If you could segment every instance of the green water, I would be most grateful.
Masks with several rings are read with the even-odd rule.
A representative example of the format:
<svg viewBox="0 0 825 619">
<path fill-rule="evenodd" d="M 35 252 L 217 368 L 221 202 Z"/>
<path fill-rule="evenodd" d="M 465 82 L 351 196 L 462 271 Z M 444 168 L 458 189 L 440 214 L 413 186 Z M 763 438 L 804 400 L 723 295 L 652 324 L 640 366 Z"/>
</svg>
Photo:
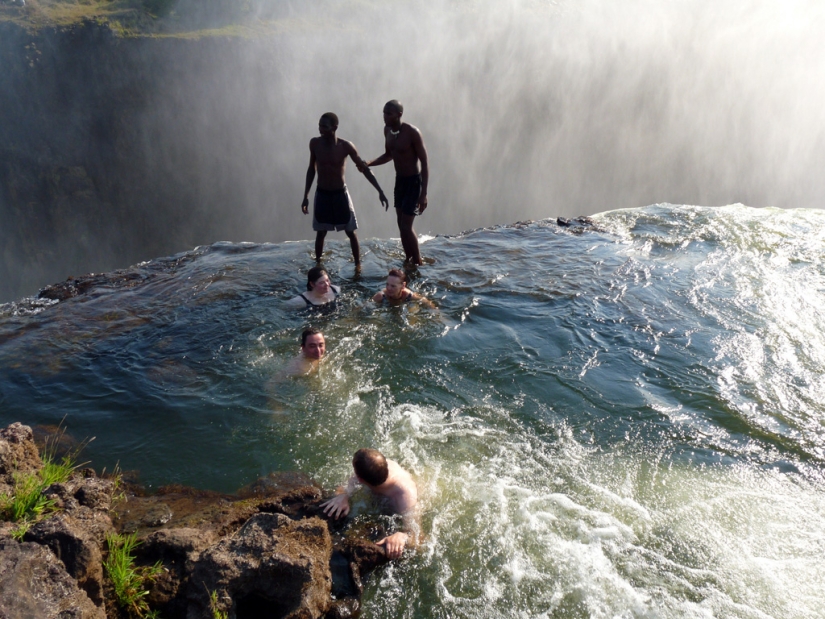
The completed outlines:
<svg viewBox="0 0 825 619">
<path fill-rule="evenodd" d="M 599 214 L 594 229 L 575 230 L 544 222 L 424 239 L 422 253 L 436 262 L 421 268 L 411 287 L 437 301 L 438 312 L 373 306 L 368 300 L 403 257 L 398 240 L 366 241 L 363 274 L 355 276 L 344 237 L 331 239 L 326 265 L 345 297 L 337 312 L 322 316 L 286 310 L 281 303 L 302 290 L 312 251 L 308 242 L 261 245 L 219 244 L 136 266 L 128 283 L 112 283 L 54 305 L 25 301 L 0 307 L 0 423 L 64 424 L 75 438 L 97 437 L 84 452 L 95 466 L 134 471 L 150 488 L 173 482 L 230 492 L 274 470 L 303 470 L 330 489 L 347 476 L 350 454 L 362 445 L 378 448 L 416 475 L 428 538 L 419 551 L 373 576 L 365 596 L 364 617 L 825 617 L 825 480 L 823 476 L 825 374 L 825 212 L 659 206 Z M 315 376 L 273 382 L 279 370 L 298 352 L 298 336 L 308 324 L 324 330 L 329 356 Z"/>
</svg>

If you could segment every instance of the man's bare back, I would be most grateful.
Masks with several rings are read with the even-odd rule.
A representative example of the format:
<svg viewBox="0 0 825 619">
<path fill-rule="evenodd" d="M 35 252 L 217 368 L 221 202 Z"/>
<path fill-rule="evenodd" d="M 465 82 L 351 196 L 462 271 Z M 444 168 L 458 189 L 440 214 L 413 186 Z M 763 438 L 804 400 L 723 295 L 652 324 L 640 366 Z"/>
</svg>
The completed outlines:
<svg viewBox="0 0 825 619">
<path fill-rule="evenodd" d="M 339 518 L 348 514 L 350 510 L 349 499 L 358 484 L 363 483 L 373 494 L 388 499 L 392 512 L 402 516 L 402 530 L 384 538 L 376 543 L 385 547 L 388 557 L 394 559 L 401 557 L 405 547 L 417 545 L 420 535 L 420 516 L 417 506 L 417 488 L 412 476 L 393 460 L 386 459 L 379 451 L 368 449 L 360 449 L 352 460 L 355 473 L 348 481 L 346 487 L 339 488 L 335 496 L 322 504 L 325 513 L 334 518 Z M 383 472 L 379 475 L 376 469 L 364 468 L 364 460 L 369 460 L 373 463 L 383 463 Z"/>
</svg>

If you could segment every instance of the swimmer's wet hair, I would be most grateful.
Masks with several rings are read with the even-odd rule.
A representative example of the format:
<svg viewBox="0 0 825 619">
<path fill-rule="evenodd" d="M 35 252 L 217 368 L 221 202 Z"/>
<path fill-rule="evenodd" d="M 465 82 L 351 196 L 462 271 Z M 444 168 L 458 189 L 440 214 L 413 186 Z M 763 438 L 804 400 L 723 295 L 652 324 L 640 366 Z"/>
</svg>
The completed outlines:
<svg viewBox="0 0 825 619">
<path fill-rule="evenodd" d="M 307 338 L 312 335 L 319 334 L 323 334 L 318 330 L 313 328 L 309 328 L 304 330 L 302 334 L 301 341 L 301 345 L 302 349 L 305 346 Z"/>
<path fill-rule="evenodd" d="M 406 284 L 408 280 L 406 273 L 402 270 L 393 268 L 388 273 L 388 277 L 391 276 L 397 277 L 402 280 L 402 282 Z"/>
<path fill-rule="evenodd" d="M 391 106 L 395 108 L 398 112 L 399 114 L 403 114 L 403 106 L 401 102 L 397 100 L 390 100 L 385 104 L 385 108 L 387 106 Z"/>
<path fill-rule="evenodd" d="M 355 453 L 352 462 L 355 473 L 361 480 L 372 486 L 378 486 L 384 483 L 388 477 L 388 466 L 387 461 L 382 453 L 374 449 L 361 448 Z"/>
<path fill-rule="evenodd" d="M 327 112 L 323 114 L 322 113 L 321 119 L 327 118 L 332 123 L 334 127 L 338 127 L 339 123 L 339 121 L 338 117 L 335 113 L 331 112 Z"/>
<path fill-rule="evenodd" d="M 328 276 L 327 271 L 323 267 L 319 266 L 315 266 L 308 271 L 307 276 L 307 290 L 310 291 L 312 290 L 312 285 L 325 274 Z"/>
</svg>

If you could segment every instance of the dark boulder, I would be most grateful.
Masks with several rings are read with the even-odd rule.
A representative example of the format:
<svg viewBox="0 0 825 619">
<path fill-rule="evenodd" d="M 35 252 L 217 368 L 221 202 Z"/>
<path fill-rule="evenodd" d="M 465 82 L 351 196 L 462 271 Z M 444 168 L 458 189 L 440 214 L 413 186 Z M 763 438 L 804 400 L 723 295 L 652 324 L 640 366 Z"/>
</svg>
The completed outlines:
<svg viewBox="0 0 825 619">
<path fill-rule="evenodd" d="M 210 616 L 210 596 L 214 591 L 223 610 L 228 612 L 232 604 L 237 615 L 293 619 L 323 617 L 331 603 L 331 577 L 329 567 L 332 545 L 327 525 L 318 518 L 294 521 L 284 515 L 260 513 L 250 518 L 236 535 L 222 540 L 202 553 L 194 565 L 189 581 L 187 593 L 188 606 L 187 619 L 199 619 Z"/>
<path fill-rule="evenodd" d="M 12 619 L 107 619 L 103 608 L 96 606 L 68 573 L 61 562 L 45 547 L 35 543 L 20 543 L 7 538 L 0 540 L 0 617 Z"/>
</svg>

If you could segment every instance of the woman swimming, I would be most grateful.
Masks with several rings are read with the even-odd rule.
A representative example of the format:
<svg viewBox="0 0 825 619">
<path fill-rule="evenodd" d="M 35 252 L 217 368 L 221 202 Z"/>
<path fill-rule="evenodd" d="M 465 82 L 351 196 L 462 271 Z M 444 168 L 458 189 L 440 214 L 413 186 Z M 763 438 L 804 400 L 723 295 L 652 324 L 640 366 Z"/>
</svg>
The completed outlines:
<svg viewBox="0 0 825 619">
<path fill-rule="evenodd" d="M 400 305 L 412 301 L 416 301 L 425 307 L 430 308 L 436 307 L 430 300 L 425 297 L 410 290 L 407 286 L 407 277 L 404 271 L 397 269 L 391 269 L 388 274 L 385 288 L 380 292 L 376 293 L 372 299 L 377 303 L 386 303 L 390 305 Z"/>
<path fill-rule="evenodd" d="M 314 307 L 325 306 L 335 302 L 338 298 L 340 294 L 340 288 L 331 284 L 329 276 L 324 267 L 316 266 L 309 270 L 307 277 L 307 292 L 301 294 L 287 301 L 287 306 L 292 308 L 299 309 L 310 307 Z"/>
</svg>

